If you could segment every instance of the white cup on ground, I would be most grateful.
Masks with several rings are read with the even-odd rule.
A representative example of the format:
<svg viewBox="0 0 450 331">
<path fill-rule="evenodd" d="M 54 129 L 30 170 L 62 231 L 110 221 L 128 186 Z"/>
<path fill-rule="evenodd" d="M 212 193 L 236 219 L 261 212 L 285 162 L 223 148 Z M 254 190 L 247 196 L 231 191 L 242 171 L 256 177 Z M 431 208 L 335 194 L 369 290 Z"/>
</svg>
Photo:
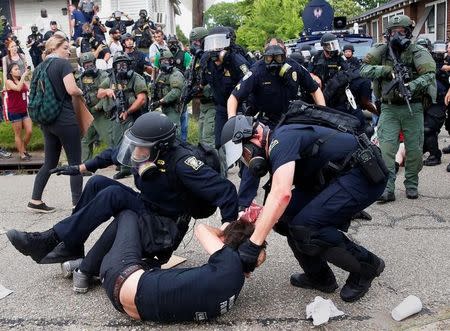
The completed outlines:
<svg viewBox="0 0 450 331">
<path fill-rule="evenodd" d="M 394 320 L 399 321 L 400 321 L 408 317 L 421 311 L 422 309 L 422 304 L 421 300 L 417 297 L 413 295 L 409 295 L 408 297 L 404 299 L 401 303 L 392 310 L 391 315 Z"/>
</svg>

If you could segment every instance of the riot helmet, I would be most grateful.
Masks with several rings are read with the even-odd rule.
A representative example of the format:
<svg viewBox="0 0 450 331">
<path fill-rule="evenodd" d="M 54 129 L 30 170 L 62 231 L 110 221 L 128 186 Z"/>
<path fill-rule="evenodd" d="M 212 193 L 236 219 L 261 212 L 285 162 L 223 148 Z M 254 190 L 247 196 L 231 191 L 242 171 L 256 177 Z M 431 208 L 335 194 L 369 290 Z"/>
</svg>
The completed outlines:
<svg viewBox="0 0 450 331">
<path fill-rule="evenodd" d="M 289 58 L 295 61 L 299 64 L 303 65 L 305 63 L 305 59 L 302 53 L 303 52 L 294 51 L 296 52 L 292 52 L 289 56 Z"/>
<path fill-rule="evenodd" d="M 408 16 L 404 15 L 399 15 L 392 17 L 388 20 L 386 37 L 388 41 L 393 48 L 399 52 L 403 51 L 409 46 L 411 42 L 412 32 L 414 27 L 414 23 Z"/>
<path fill-rule="evenodd" d="M 195 56 L 199 54 L 203 51 L 203 47 L 204 39 L 207 35 L 208 33 L 206 28 L 202 27 L 197 27 L 192 29 L 189 35 L 190 47 L 190 53 Z"/>
<path fill-rule="evenodd" d="M 121 36 L 121 43 L 123 48 L 132 48 L 134 47 L 134 43 L 135 39 L 134 36 L 129 33 L 126 33 Z M 133 42 L 131 47 L 127 47 L 126 45 L 126 41 L 131 39 Z"/>
<path fill-rule="evenodd" d="M 168 151 L 174 145 L 176 134 L 176 126 L 166 115 L 159 112 L 149 112 L 138 117 L 132 127 L 125 131 L 122 141 L 120 145 L 117 157 L 118 162 L 126 166 L 132 167 L 136 169 L 141 177 L 145 180 L 150 178 L 157 170 L 156 162 L 160 155 Z"/>
<path fill-rule="evenodd" d="M 35 34 L 38 32 L 38 27 L 36 25 L 32 25 L 31 27 L 31 31 L 34 35 Z"/>
<path fill-rule="evenodd" d="M 163 50 L 160 54 L 160 68 L 162 72 L 168 73 L 172 72 L 172 71 L 174 67 L 174 58 L 172 53 L 168 50 Z"/>
<path fill-rule="evenodd" d="M 176 54 L 180 48 L 179 45 L 179 41 L 176 36 L 177 35 L 169 35 L 167 39 L 167 43 L 168 47 L 172 54 Z"/>
<path fill-rule="evenodd" d="M 447 46 L 446 42 L 442 40 L 438 40 L 433 43 L 433 47 L 432 54 L 435 60 L 440 61 L 444 60 L 446 56 L 447 50 Z"/>
<path fill-rule="evenodd" d="M 231 37 L 230 32 L 228 28 L 221 26 L 213 28 L 209 31 L 207 36 L 205 37 L 204 44 L 204 51 L 219 51 L 223 50 L 227 48 L 231 45 Z"/>
<path fill-rule="evenodd" d="M 430 52 L 434 49 L 433 48 L 431 42 L 428 38 L 420 38 L 416 40 L 416 44 L 420 45 L 425 48 Z"/>
<path fill-rule="evenodd" d="M 263 57 L 266 67 L 271 74 L 276 75 L 278 74 L 282 66 L 285 64 L 286 60 L 286 53 L 284 49 L 280 46 L 278 45 L 270 45 L 266 47 L 264 52 Z"/>
<path fill-rule="evenodd" d="M 146 19 L 148 14 L 147 11 L 148 10 L 142 9 L 139 11 L 139 17 L 143 19 Z"/>
<path fill-rule="evenodd" d="M 321 38 L 321 39 L 320 43 L 324 51 L 331 53 L 336 53 L 337 55 L 340 51 L 340 47 L 339 42 L 335 34 L 329 33 L 325 33 Z"/>
<path fill-rule="evenodd" d="M 353 45 L 349 44 L 346 44 L 345 46 L 344 44 L 343 51 L 347 51 L 348 50 L 354 53 L 355 50 Z"/>
<path fill-rule="evenodd" d="M 91 52 L 86 52 L 81 54 L 79 59 L 80 65 L 83 69 L 85 75 L 91 76 L 95 76 L 98 74 L 98 70 L 95 63 L 96 59 L 93 53 Z"/>
<path fill-rule="evenodd" d="M 132 60 L 131 59 L 126 53 L 122 51 L 117 51 L 119 52 L 116 52 L 113 58 L 113 69 L 118 79 L 122 80 L 126 80 L 132 77 L 133 72 L 131 68 L 131 64 Z"/>
<path fill-rule="evenodd" d="M 249 169 L 250 173 L 257 177 L 262 177 L 267 173 L 269 168 L 266 153 L 265 146 L 270 131 L 268 127 L 260 123 L 250 116 L 238 115 L 229 119 L 224 125 L 221 136 L 221 143 L 225 150 L 227 167 L 229 167 L 240 159 Z M 260 146 L 250 140 L 258 133 L 258 129 L 262 134 L 261 144 Z"/>
</svg>

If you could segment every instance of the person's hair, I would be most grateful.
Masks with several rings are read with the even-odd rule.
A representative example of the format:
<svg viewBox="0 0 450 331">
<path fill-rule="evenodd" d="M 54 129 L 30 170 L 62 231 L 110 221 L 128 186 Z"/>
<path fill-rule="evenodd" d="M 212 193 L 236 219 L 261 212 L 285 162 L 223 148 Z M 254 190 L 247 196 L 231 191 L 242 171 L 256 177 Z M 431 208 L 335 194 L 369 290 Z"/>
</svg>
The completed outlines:
<svg viewBox="0 0 450 331">
<path fill-rule="evenodd" d="M 236 249 L 246 240 L 250 238 L 254 231 L 255 225 L 246 221 L 240 220 L 232 222 L 227 226 L 223 232 L 224 244 L 234 249 Z M 263 246 L 265 247 L 265 243 Z"/>
<path fill-rule="evenodd" d="M 67 42 L 66 38 L 58 34 L 55 34 L 46 41 L 45 46 L 44 56 L 47 56 L 52 53 L 57 49 L 62 46 L 65 42 Z"/>
<path fill-rule="evenodd" d="M 154 35 L 161 34 L 163 37 L 164 35 L 164 34 L 162 30 L 156 30 L 154 33 Z"/>
<path fill-rule="evenodd" d="M 13 81 L 14 81 L 14 78 L 11 73 L 13 68 L 16 66 L 18 67 L 20 66 L 16 63 L 12 63 L 7 66 L 7 79 Z"/>
<path fill-rule="evenodd" d="M 7 50 L 7 55 L 9 59 L 11 57 L 11 53 L 10 52 L 9 47 L 14 44 L 15 45 L 17 46 L 17 44 L 13 39 L 9 38 L 5 41 L 5 45 Z"/>
<path fill-rule="evenodd" d="M 85 32 L 92 32 L 92 27 L 90 23 L 84 23 L 82 26 L 82 31 Z"/>
</svg>

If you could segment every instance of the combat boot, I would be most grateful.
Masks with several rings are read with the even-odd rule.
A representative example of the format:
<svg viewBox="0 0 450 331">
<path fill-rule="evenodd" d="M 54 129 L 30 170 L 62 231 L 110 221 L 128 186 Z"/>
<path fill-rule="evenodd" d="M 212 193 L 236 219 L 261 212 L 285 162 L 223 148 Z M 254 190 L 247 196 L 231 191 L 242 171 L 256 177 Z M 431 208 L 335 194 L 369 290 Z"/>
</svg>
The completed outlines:
<svg viewBox="0 0 450 331">
<path fill-rule="evenodd" d="M 361 262 L 361 273 L 350 272 L 349 276 L 346 281 L 346 284 L 342 288 L 340 292 L 340 296 L 343 301 L 349 302 L 353 302 L 358 300 L 364 296 L 369 289 L 374 278 L 378 277 L 383 271 L 385 267 L 384 261 L 373 254 L 369 253 L 369 262 Z"/>
<path fill-rule="evenodd" d="M 423 161 L 423 165 L 426 166 L 435 166 L 441 164 L 441 158 L 433 155 L 430 155 L 427 159 Z"/>
<path fill-rule="evenodd" d="M 394 201 L 396 200 L 394 192 L 392 192 L 384 191 L 382 195 L 377 199 L 378 203 L 385 203 L 389 202 Z"/>
<path fill-rule="evenodd" d="M 54 230 L 51 229 L 44 232 L 22 232 L 15 230 L 10 230 L 6 233 L 7 237 L 12 244 L 18 251 L 27 256 L 30 256 L 35 262 L 40 263 L 43 258 L 57 246 L 60 241 L 57 236 Z"/>
<path fill-rule="evenodd" d="M 82 245 L 75 249 L 68 249 L 64 243 L 60 242 L 54 249 L 41 259 L 40 264 L 62 263 L 66 261 L 73 260 L 84 257 L 84 246 Z"/>
<path fill-rule="evenodd" d="M 335 291 L 338 287 L 334 274 L 330 270 L 325 276 L 321 275 L 320 277 L 316 277 L 313 275 L 308 275 L 305 273 L 296 273 L 291 275 L 290 280 L 291 285 L 307 289 L 316 289 L 325 293 L 331 293 Z"/>
</svg>

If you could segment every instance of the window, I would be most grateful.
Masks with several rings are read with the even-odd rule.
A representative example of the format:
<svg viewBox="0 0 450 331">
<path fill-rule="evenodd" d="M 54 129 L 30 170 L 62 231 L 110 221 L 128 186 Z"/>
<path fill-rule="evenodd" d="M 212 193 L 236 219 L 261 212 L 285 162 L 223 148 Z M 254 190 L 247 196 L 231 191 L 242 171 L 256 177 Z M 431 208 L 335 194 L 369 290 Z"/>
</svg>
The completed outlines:
<svg viewBox="0 0 450 331">
<path fill-rule="evenodd" d="M 371 34 L 374 41 L 374 42 L 378 42 L 379 31 L 378 30 L 378 18 L 377 20 L 373 20 L 371 23 Z"/>
<path fill-rule="evenodd" d="M 431 6 L 433 7 L 427 19 L 425 26 L 425 33 L 431 35 L 429 39 L 435 39 L 431 41 L 440 40 L 446 40 L 446 33 L 447 5 L 445 0 L 440 0 L 433 3 L 427 4 L 427 7 Z"/>
<path fill-rule="evenodd" d="M 388 23 L 389 19 L 395 16 L 402 15 L 404 14 L 404 11 L 402 10 L 398 10 L 400 11 L 392 12 L 382 16 L 382 28 L 383 32 L 385 31 Z"/>
</svg>

